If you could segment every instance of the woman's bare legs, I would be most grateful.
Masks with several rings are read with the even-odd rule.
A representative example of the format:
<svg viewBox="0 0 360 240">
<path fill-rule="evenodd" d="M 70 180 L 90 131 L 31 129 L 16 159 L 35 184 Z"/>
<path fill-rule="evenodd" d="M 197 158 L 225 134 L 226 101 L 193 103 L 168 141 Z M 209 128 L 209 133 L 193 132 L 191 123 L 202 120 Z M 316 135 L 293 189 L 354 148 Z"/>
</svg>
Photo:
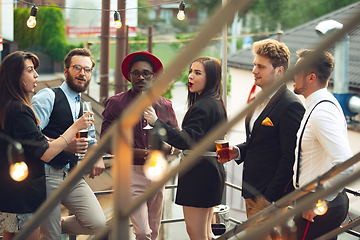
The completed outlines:
<svg viewBox="0 0 360 240">
<path fill-rule="evenodd" d="M 213 211 L 213 207 L 209 208 L 200 208 L 183 206 L 184 219 L 185 219 L 186 226 L 187 232 L 191 240 L 211 240 L 212 238 L 211 225 L 211 219 Z"/>
<path fill-rule="evenodd" d="M 212 208 L 209 208 L 207 219 L 208 224 L 207 224 L 208 240 L 211 240 L 213 238 L 214 234 L 213 234 L 211 226 L 213 217 L 214 209 L 214 207 L 210 207 Z"/>
<path fill-rule="evenodd" d="M 35 229 L 31 234 L 30 234 L 26 240 L 39 240 L 39 232 L 40 228 Z M 3 240 L 10 240 L 17 234 L 15 233 L 14 233 L 3 231 Z"/>
</svg>

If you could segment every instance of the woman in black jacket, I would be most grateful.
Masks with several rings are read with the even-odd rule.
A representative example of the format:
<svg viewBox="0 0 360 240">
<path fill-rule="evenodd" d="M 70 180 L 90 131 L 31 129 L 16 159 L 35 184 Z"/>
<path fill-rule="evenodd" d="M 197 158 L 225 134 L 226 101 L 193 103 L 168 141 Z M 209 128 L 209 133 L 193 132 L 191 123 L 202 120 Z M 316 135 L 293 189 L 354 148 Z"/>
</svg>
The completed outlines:
<svg viewBox="0 0 360 240">
<path fill-rule="evenodd" d="M 151 107 L 147 108 L 145 116 L 150 124 L 163 127 L 167 130 L 167 138 L 166 142 L 178 149 L 184 150 L 189 149 L 212 129 L 217 124 L 227 119 L 226 112 L 221 96 L 221 62 L 217 59 L 209 57 L 200 57 L 193 61 L 189 69 L 188 82 L 188 110 L 185 115 L 182 125 L 181 131 L 171 127 L 157 118 L 156 114 Z M 184 173 L 179 176 L 176 199 L 176 203 L 183 206 L 183 210 L 187 231 L 191 240 L 209 240 L 213 237 L 211 226 L 214 206 L 220 204 L 224 186 L 225 178 L 225 171 L 223 165 L 217 161 L 217 157 L 203 157 L 193 168 Z M 215 142 L 211 150 L 215 152 Z"/>
<path fill-rule="evenodd" d="M 10 165 L 7 153 L 9 142 L 3 138 L 0 139 L 0 228 L 3 232 L 3 240 L 12 239 L 16 233 L 20 231 L 36 210 L 46 198 L 44 162 L 48 162 L 65 148 L 79 130 L 83 129 L 89 126 L 93 123 L 93 119 L 88 117 L 90 113 L 86 114 L 78 120 L 58 138 L 48 142 L 38 128 L 39 121 L 32 109 L 29 100 L 29 93 L 33 92 L 37 82 L 38 75 L 35 69 L 39 66 L 39 60 L 37 56 L 28 52 L 17 51 L 6 56 L 2 62 L 0 68 L 0 133 L 21 143 L 24 150 L 23 158 L 28 167 L 28 177 L 22 181 L 16 181 L 11 178 L 9 172 Z M 39 227 L 26 239 L 36 240 L 39 239 Z"/>
</svg>

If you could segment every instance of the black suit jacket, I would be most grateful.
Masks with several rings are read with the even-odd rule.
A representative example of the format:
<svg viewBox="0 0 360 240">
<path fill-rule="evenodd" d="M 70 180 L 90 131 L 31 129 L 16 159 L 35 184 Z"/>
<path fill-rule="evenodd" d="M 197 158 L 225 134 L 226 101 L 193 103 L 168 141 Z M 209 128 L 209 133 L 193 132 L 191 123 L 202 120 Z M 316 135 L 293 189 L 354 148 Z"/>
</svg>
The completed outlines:
<svg viewBox="0 0 360 240">
<path fill-rule="evenodd" d="M 250 198 L 256 195 L 261 194 L 270 202 L 276 201 L 284 195 L 285 190 L 289 191 L 288 187 L 292 188 L 293 165 L 295 160 L 295 149 L 298 129 L 305 110 L 299 99 L 284 85 L 283 85 L 270 100 L 266 107 L 255 122 L 251 134 L 249 128 L 249 121 L 252 117 L 247 115 L 246 122 L 246 142 L 236 146 L 240 148 L 241 159 L 236 161 L 239 164 L 244 162 L 243 183 L 243 189 L 242 194 L 244 198 Z M 267 116 L 273 124 L 273 126 L 267 126 L 262 123 Z"/>
</svg>

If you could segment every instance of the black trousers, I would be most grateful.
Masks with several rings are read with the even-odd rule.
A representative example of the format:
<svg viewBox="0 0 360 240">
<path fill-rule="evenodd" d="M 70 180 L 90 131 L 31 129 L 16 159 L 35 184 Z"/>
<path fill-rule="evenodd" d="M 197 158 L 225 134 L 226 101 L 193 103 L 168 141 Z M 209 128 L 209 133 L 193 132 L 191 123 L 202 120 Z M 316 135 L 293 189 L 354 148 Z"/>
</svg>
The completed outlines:
<svg viewBox="0 0 360 240">
<path fill-rule="evenodd" d="M 306 236 L 305 240 L 312 240 L 323 235 L 328 232 L 333 230 L 340 226 L 345 219 L 348 212 L 349 204 L 349 200 L 344 190 L 343 192 L 339 193 L 336 198 L 332 201 L 328 203 L 328 211 L 323 215 L 319 215 L 314 218 L 314 222 L 310 222 L 308 230 Z M 302 213 L 300 215 L 294 218 L 295 224 L 297 228 L 296 235 L 296 240 L 302 240 L 303 238 L 308 221 L 302 217 Z M 336 236 L 330 240 L 336 240 L 337 238 Z"/>
</svg>

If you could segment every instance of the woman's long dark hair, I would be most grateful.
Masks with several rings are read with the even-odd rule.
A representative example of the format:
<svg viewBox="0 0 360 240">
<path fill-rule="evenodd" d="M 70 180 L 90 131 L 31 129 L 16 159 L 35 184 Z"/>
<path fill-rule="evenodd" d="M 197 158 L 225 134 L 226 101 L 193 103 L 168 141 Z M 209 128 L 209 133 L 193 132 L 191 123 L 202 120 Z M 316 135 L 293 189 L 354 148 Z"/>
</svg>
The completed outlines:
<svg viewBox="0 0 360 240">
<path fill-rule="evenodd" d="M 226 109 L 223 102 L 221 95 L 221 77 L 222 69 L 220 60 L 212 57 L 204 56 L 205 57 L 200 57 L 196 59 L 191 63 L 190 68 L 193 63 L 198 62 L 203 64 L 205 69 L 206 78 L 206 82 L 203 90 L 200 95 L 196 92 L 190 92 L 188 89 L 188 96 L 187 100 L 188 106 L 188 110 L 185 115 L 184 120 L 186 119 L 189 112 L 195 102 L 199 99 L 203 97 L 208 96 L 215 99 L 220 100 L 223 106 L 226 114 Z"/>
<path fill-rule="evenodd" d="M 29 95 L 25 90 L 23 83 L 21 81 L 21 77 L 23 73 L 25 66 L 25 60 L 30 59 L 34 65 L 35 70 L 39 65 L 39 60 L 37 56 L 30 52 L 16 51 L 6 56 L 2 62 L 0 66 L 0 122 L 1 128 L 4 128 L 5 120 L 7 111 L 10 104 L 14 101 L 18 101 L 25 104 L 31 108 L 30 100 Z"/>
</svg>

